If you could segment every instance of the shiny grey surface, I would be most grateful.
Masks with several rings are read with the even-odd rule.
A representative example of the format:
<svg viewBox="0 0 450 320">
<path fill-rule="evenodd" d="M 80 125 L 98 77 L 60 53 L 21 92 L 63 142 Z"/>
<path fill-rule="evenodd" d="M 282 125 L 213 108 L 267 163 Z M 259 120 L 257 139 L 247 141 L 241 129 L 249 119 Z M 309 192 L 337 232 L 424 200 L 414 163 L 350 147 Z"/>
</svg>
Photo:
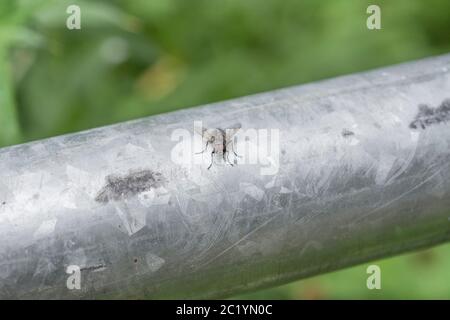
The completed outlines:
<svg viewBox="0 0 450 320">
<path fill-rule="evenodd" d="M 450 98 L 450 54 L 416 62 L 166 114 L 139 120 L 7 148 L 0 149 L 0 298 L 196 298 L 221 297 L 265 286 L 278 284 L 398 253 L 447 241 L 450 237 L 450 124 L 447 117 L 445 101 Z M 244 128 L 278 129 L 280 133 L 279 171 L 273 175 L 262 175 L 259 164 L 215 165 L 209 171 L 203 163 L 184 166 L 172 162 L 171 154 L 177 142 L 170 139 L 174 130 L 182 128 L 193 132 L 193 121 L 201 121 L 208 127 L 226 128 L 237 122 Z M 76 265 L 81 267 L 81 290 L 69 290 L 66 285 L 68 265 Z"/>
</svg>

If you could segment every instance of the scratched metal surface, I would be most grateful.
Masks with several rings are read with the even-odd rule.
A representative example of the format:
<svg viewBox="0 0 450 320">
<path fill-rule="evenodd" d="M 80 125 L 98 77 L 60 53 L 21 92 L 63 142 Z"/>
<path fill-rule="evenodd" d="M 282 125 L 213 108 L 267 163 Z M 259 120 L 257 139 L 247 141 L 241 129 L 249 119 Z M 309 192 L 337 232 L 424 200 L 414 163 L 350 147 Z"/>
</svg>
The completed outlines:
<svg viewBox="0 0 450 320">
<path fill-rule="evenodd" d="M 166 114 L 7 148 L 0 149 L 0 298 L 193 298 L 222 297 L 243 291 L 284 282 L 348 266 L 365 261 L 447 241 L 450 237 L 450 112 L 446 106 L 450 95 L 450 54 L 420 61 Z M 177 142 L 171 140 L 171 133 L 180 127 L 193 132 L 193 121 L 202 121 L 207 127 L 226 127 L 239 121 L 243 128 L 280 129 L 279 170 L 273 175 L 261 175 L 261 165 L 214 165 L 209 171 L 204 164 L 187 167 L 172 162 L 171 153 Z M 69 290 L 66 285 L 68 265 L 76 265 L 81 267 L 81 290 Z"/>
</svg>

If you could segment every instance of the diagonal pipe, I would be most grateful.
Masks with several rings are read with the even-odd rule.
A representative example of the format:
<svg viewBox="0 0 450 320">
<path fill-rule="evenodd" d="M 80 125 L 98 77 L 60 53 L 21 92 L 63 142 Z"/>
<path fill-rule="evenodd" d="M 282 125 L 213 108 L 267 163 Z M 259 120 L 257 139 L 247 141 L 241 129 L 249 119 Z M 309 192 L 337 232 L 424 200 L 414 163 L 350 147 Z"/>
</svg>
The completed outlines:
<svg viewBox="0 0 450 320">
<path fill-rule="evenodd" d="M 367 261 L 445 242 L 450 236 L 450 54 L 423 60 L 213 104 L 6 148 L 0 149 L 0 298 L 216 298 L 278 284 L 346 267 Z"/>
</svg>

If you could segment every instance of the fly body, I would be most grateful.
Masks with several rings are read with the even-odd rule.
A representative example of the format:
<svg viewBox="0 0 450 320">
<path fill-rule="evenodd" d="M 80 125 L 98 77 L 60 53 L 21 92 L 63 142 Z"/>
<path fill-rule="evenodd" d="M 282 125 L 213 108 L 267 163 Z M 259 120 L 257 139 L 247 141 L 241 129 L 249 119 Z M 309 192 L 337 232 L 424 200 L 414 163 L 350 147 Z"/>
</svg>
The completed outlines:
<svg viewBox="0 0 450 320">
<path fill-rule="evenodd" d="M 225 129 L 219 128 L 213 128 L 211 129 L 203 128 L 198 133 L 202 135 L 203 140 L 206 141 L 205 147 L 202 151 L 197 153 L 198 154 L 204 153 L 208 150 L 211 150 L 211 160 L 210 164 L 207 169 L 209 170 L 213 164 L 215 158 L 222 160 L 232 166 L 234 165 L 229 159 L 229 153 L 232 152 L 236 157 L 240 157 L 234 150 L 233 140 L 234 136 L 241 127 L 239 123 L 230 128 Z"/>
</svg>

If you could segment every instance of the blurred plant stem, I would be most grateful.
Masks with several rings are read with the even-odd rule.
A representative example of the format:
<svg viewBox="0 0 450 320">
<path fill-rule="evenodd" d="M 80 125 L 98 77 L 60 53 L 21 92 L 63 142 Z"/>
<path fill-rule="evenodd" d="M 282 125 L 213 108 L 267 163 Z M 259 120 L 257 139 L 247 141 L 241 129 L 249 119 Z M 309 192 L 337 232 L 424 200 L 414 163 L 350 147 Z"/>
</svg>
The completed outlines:
<svg viewBox="0 0 450 320">
<path fill-rule="evenodd" d="M 3 46 L 0 50 L 0 147 L 17 143 L 21 141 L 21 132 L 14 98 L 13 83 L 8 56 L 8 49 Z"/>
</svg>

